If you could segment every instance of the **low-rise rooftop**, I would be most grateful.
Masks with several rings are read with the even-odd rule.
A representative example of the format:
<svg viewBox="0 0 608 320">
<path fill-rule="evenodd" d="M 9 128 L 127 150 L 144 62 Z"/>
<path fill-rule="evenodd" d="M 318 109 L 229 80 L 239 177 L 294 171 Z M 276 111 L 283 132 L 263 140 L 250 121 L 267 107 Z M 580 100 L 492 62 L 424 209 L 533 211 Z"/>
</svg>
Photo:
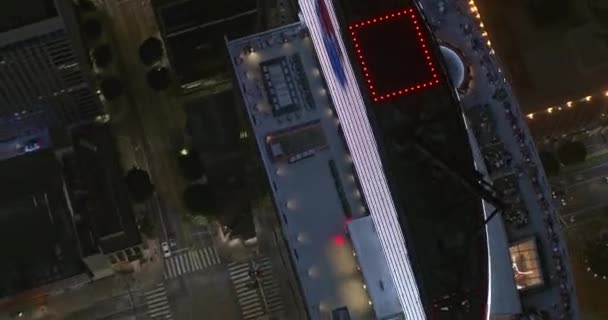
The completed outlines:
<svg viewBox="0 0 608 320">
<path fill-rule="evenodd" d="M 357 260 L 346 226 L 348 221 L 366 216 L 367 212 L 358 187 L 357 178 L 352 169 L 352 160 L 345 145 L 314 54 L 312 42 L 299 23 L 229 42 L 228 46 L 240 88 L 272 190 L 276 207 L 298 276 L 311 319 L 318 319 L 329 315 L 347 312 L 352 319 L 371 319 L 373 312 L 373 305 Z"/>
</svg>

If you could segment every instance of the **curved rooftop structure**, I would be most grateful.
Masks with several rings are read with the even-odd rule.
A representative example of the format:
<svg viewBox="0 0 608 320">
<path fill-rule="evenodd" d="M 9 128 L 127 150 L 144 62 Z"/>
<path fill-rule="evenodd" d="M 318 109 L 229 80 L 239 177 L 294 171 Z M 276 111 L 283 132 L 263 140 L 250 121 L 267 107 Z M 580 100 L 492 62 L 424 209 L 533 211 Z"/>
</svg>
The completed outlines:
<svg viewBox="0 0 608 320">
<path fill-rule="evenodd" d="M 462 58 L 456 51 L 448 46 L 440 45 L 440 50 L 445 63 L 452 86 L 456 88 L 460 88 L 464 85 L 466 76 L 466 67 Z"/>
</svg>

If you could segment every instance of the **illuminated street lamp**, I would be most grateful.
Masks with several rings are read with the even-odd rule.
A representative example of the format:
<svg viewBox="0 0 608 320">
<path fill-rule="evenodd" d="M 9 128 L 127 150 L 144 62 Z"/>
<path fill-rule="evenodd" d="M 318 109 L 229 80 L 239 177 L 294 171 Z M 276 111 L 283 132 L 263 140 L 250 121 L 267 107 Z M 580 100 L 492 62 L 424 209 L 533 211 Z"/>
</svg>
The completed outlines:
<svg viewBox="0 0 608 320">
<path fill-rule="evenodd" d="M 189 150 L 185 148 L 183 148 L 180 150 L 180 154 L 183 156 L 187 156 L 189 154 Z"/>
</svg>

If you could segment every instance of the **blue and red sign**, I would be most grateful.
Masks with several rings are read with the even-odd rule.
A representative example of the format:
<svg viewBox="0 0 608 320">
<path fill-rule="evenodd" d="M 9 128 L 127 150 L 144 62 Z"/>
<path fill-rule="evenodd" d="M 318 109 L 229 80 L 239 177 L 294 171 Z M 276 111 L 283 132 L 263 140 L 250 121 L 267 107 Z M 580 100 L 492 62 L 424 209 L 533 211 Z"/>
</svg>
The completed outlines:
<svg viewBox="0 0 608 320">
<path fill-rule="evenodd" d="M 331 20 L 330 14 L 324 0 L 317 0 L 316 7 L 319 20 L 324 44 L 335 76 L 343 87 L 345 86 L 347 81 L 344 66 L 344 57 L 338 42 L 338 36 L 336 33 Z"/>
</svg>

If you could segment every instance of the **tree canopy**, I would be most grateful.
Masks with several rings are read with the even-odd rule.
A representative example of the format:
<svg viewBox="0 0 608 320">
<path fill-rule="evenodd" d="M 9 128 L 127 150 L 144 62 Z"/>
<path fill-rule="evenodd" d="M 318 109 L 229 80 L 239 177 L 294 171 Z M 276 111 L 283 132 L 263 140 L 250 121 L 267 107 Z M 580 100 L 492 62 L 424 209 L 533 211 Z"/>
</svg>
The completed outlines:
<svg viewBox="0 0 608 320">
<path fill-rule="evenodd" d="M 154 186 L 151 182 L 148 172 L 139 168 L 133 167 L 127 173 L 125 177 L 126 183 L 132 198 L 136 202 L 142 202 L 146 200 L 150 197 L 154 190 Z"/>
<path fill-rule="evenodd" d="M 592 272 L 598 276 L 603 277 L 608 277 L 608 235 L 603 235 L 588 243 L 585 249 L 585 259 L 587 266 L 590 270 Z"/>
<path fill-rule="evenodd" d="M 111 49 L 107 44 L 103 44 L 93 49 L 92 54 L 92 56 L 96 66 L 100 68 L 104 68 L 108 66 L 112 60 L 112 58 L 113 58 Z"/>
<path fill-rule="evenodd" d="M 151 88 L 157 91 L 161 91 L 167 89 L 169 86 L 171 81 L 170 76 L 168 69 L 162 67 L 158 67 L 150 70 L 147 74 L 147 82 Z"/>
<path fill-rule="evenodd" d="M 139 48 L 139 55 L 140 59 L 144 65 L 148 66 L 153 64 L 158 61 L 163 57 L 163 45 L 161 40 L 154 37 L 150 37 L 141 44 Z"/>
<path fill-rule="evenodd" d="M 194 181 L 202 178 L 205 172 L 204 168 L 200 160 L 197 150 L 191 150 L 186 154 L 180 154 L 178 157 L 178 165 L 183 175 L 186 179 L 190 181 Z"/>
<path fill-rule="evenodd" d="M 187 187 L 183 194 L 183 199 L 185 204 L 187 208 L 195 214 L 210 217 L 214 217 L 217 213 L 218 205 L 215 193 L 212 188 L 207 185 L 197 183 L 191 185 Z"/>
<path fill-rule="evenodd" d="M 89 11 L 87 12 L 94 11 L 97 9 L 94 3 L 89 0 L 79 0 L 77 3 L 78 7 L 82 9 L 84 11 Z"/>
<path fill-rule="evenodd" d="M 572 142 L 567 142 L 559 146 L 557 152 L 560 161 L 565 165 L 570 165 L 583 162 L 585 161 L 587 155 L 587 151 L 585 146 L 582 142 L 578 141 Z"/>
<path fill-rule="evenodd" d="M 100 89 L 102 93 L 107 100 L 114 100 L 120 96 L 124 93 L 124 89 L 120 80 L 114 77 L 103 79 L 100 84 Z"/>
<path fill-rule="evenodd" d="M 545 171 L 548 176 L 554 176 L 559 174 L 560 170 L 560 165 L 559 161 L 555 155 L 551 152 L 546 151 L 542 151 L 538 153 Z"/>
<path fill-rule="evenodd" d="M 82 29 L 87 38 L 91 40 L 97 40 L 101 35 L 103 30 L 101 22 L 97 19 L 93 18 L 89 18 L 91 19 L 88 19 L 83 22 Z"/>
</svg>

